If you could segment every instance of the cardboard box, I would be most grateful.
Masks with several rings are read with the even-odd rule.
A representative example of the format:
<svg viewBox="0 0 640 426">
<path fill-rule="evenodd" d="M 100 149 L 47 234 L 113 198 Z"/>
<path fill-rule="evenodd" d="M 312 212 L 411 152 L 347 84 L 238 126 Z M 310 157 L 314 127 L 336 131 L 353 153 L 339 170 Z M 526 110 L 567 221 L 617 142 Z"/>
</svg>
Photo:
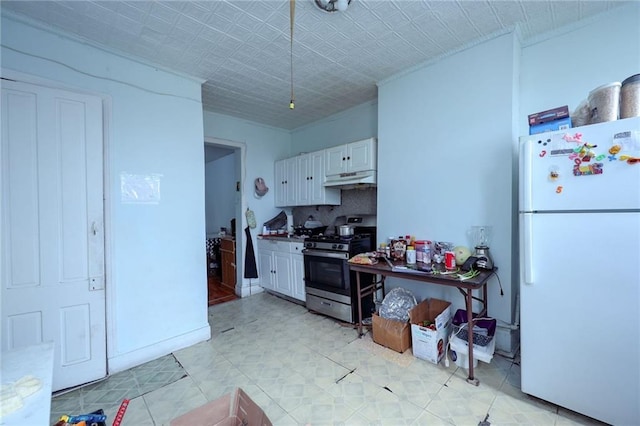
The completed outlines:
<svg viewBox="0 0 640 426">
<path fill-rule="evenodd" d="M 411 345 L 411 331 L 409 322 L 404 322 L 392 320 L 380 317 L 376 314 L 372 314 L 372 330 L 374 342 L 401 353 L 407 350 Z"/>
<path fill-rule="evenodd" d="M 530 126 L 529 131 L 530 135 L 561 130 L 565 130 L 570 129 L 572 125 L 570 116 L 565 118 L 559 119 L 535 125 Z"/>
<path fill-rule="evenodd" d="M 567 105 L 532 114 L 528 116 L 529 125 L 532 126 L 569 117 L 569 113 L 568 106 Z"/>
<path fill-rule="evenodd" d="M 444 355 L 449 336 L 451 332 L 451 303 L 446 301 L 437 299 L 429 299 L 421 302 L 417 305 L 409 312 L 413 349 L 413 355 L 418 358 L 426 360 L 436 364 L 441 360 Z M 426 320 L 434 324 L 432 327 L 424 327 L 422 323 Z"/>
<path fill-rule="evenodd" d="M 242 425 L 263 426 L 273 426 L 262 409 L 254 402 L 250 398 L 242 389 L 236 388 L 234 391 L 174 419 L 170 423 L 171 426 L 238 426 Z"/>
</svg>

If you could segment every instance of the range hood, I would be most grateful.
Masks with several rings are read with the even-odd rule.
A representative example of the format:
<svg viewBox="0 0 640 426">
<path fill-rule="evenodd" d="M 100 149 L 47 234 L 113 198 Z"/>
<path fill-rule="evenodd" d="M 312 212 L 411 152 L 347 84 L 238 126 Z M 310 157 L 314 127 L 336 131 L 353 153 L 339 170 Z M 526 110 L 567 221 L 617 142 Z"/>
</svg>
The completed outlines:
<svg viewBox="0 0 640 426">
<path fill-rule="evenodd" d="M 375 186 L 377 181 L 377 174 L 375 170 L 366 170 L 368 171 L 350 172 L 327 176 L 323 187 L 329 187 L 345 189 L 361 188 Z"/>
</svg>

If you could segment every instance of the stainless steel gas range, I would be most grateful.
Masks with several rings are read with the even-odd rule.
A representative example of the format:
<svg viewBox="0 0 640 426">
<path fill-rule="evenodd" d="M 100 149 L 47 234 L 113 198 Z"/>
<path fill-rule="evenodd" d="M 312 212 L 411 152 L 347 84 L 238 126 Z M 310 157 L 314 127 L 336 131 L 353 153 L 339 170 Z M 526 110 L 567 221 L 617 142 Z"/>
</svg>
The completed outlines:
<svg viewBox="0 0 640 426">
<path fill-rule="evenodd" d="M 346 322 L 353 323 L 357 322 L 357 304 L 355 284 L 355 274 L 349 270 L 348 259 L 357 254 L 370 251 L 372 244 L 370 234 L 356 234 L 350 237 L 341 237 L 337 235 L 309 237 L 305 240 L 304 259 L 304 264 L 306 295 L 306 305 L 308 309 Z M 373 312 L 374 306 L 372 295 L 362 299 L 363 318 L 369 317 L 369 312 Z M 375 276 L 365 277 L 360 277 L 366 280 L 373 280 Z"/>
</svg>

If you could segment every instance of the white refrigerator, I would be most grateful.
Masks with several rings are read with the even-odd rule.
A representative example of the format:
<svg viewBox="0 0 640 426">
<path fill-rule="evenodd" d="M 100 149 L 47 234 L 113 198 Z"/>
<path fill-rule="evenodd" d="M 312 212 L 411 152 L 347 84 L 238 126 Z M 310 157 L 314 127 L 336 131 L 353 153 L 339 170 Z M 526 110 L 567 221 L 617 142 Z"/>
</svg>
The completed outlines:
<svg viewBox="0 0 640 426">
<path fill-rule="evenodd" d="M 640 118 L 632 118 L 555 132 L 520 137 L 519 200 L 521 336 L 521 387 L 523 392 L 602 421 L 616 425 L 640 425 Z"/>
</svg>

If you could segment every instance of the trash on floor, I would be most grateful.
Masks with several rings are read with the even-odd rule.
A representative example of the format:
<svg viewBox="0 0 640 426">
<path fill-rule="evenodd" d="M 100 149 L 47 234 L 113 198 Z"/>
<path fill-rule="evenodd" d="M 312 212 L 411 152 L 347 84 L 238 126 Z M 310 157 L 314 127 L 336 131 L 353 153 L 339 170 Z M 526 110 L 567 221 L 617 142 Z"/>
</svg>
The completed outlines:
<svg viewBox="0 0 640 426">
<path fill-rule="evenodd" d="M 69 425 L 80 426 L 106 426 L 106 415 L 104 415 L 104 411 L 102 409 L 89 413 L 85 414 L 73 415 L 64 415 L 60 417 L 58 421 L 54 426 L 65 426 Z"/>
<path fill-rule="evenodd" d="M 204 425 L 231 424 L 263 426 L 272 426 L 271 422 L 261 408 L 240 388 L 236 388 L 234 391 L 184 414 L 170 421 L 170 426 L 190 426 L 199 424 Z"/>
</svg>

